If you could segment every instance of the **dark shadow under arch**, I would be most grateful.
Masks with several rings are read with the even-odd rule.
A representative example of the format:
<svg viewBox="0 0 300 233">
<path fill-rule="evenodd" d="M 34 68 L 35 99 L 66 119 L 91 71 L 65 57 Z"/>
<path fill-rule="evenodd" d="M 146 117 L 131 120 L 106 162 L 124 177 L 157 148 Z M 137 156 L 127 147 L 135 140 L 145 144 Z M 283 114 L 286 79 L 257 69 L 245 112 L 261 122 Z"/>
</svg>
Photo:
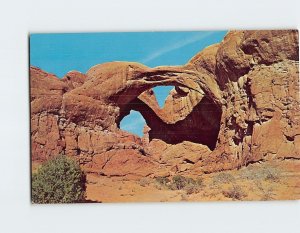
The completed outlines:
<svg viewBox="0 0 300 233">
<path fill-rule="evenodd" d="M 204 96 L 202 100 L 196 105 L 191 113 L 184 119 L 177 122 L 173 124 L 168 124 L 158 117 L 154 111 L 140 99 L 136 98 L 128 104 L 126 106 L 122 111 L 119 118 L 117 124 L 120 125 L 120 121 L 133 110 L 140 112 L 143 116 L 147 124 L 151 129 L 149 132 L 149 139 L 159 139 L 164 141 L 170 144 L 176 144 L 185 141 L 189 141 L 200 144 L 207 145 L 212 151 L 216 146 L 216 144 L 220 128 L 221 112 L 221 108 L 215 104 L 208 98 Z"/>
</svg>

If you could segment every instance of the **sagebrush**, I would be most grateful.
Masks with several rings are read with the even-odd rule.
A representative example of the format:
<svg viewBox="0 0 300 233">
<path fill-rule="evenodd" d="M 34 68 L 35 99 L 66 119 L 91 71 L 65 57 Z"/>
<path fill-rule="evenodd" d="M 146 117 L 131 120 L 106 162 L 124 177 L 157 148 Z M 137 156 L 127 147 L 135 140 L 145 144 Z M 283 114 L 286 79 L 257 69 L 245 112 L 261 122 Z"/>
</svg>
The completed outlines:
<svg viewBox="0 0 300 233">
<path fill-rule="evenodd" d="M 156 180 L 162 187 L 173 190 L 185 190 L 187 194 L 198 193 L 203 187 L 204 186 L 202 177 L 197 177 L 199 178 L 195 179 L 189 177 L 185 177 L 180 175 L 177 175 L 171 178 L 173 179 L 171 180 L 165 177 L 157 177 Z"/>
<path fill-rule="evenodd" d="M 86 185 L 86 176 L 78 164 L 74 160 L 63 155 L 60 155 L 46 162 L 39 168 L 37 172 L 32 175 L 32 203 L 70 203 L 81 202 L 84 200 Z"/>
</svg>

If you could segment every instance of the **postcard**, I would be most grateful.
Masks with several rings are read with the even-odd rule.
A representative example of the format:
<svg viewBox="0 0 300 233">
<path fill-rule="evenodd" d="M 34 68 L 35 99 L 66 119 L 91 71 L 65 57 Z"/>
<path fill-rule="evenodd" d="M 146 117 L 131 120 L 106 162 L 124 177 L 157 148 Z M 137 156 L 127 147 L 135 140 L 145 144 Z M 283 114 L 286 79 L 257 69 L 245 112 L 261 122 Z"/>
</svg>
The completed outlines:
<svg viewBox="0 0 300 233">
<path fill-rule="evenodd" d="M 300 108 L 299 85 L 299 38 L 297 30 L 234 30 L 228 31 L 133 32 L 69 33 L 38 33 L 30 35 L 30 71 L 31 157 L 31 191 L 32 203 L 178 202 L 212 201 L 293 200 L 300 198 Z"/>
</svg>

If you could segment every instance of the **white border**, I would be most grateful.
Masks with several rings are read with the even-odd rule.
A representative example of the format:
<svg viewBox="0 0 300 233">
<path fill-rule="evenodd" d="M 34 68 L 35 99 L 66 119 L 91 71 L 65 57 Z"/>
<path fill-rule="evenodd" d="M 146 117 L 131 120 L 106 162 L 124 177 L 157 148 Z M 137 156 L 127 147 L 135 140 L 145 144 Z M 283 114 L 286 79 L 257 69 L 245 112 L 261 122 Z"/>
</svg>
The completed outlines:
<svg viewBox="0 0 300 233">
<path fill-rule="evenodd" d="M 263 29 L 292 28 L 299 28 L 299 1 L 257 0 L 246 1 L 236 0 L 219 1 L 215 0 L 198 1 L 194 0 L 143 1 L 139 0 L 112 1 L 69 0 L 71 1 L 56 0 L 40 1 L 36 0 L 20 1 L 1 1 L 0 18 L 1 33 L 0 40 L 1 88 L 0 95 L 1 109 L 0 120 L 1 124 L 0 143 L 1 147 L 0 226 L 1 232 L 22 232 L 26 233 L 57 232 L 127 232 L 134 233 L 179 232 L 183 233 L 200 232 L 210 233 L 215 232 L 229 233 L 238 232 L 248 233 L 287 232 L 298 232 L 300 228 L 300 206 L 299 201 L 274 202 L 212 203 L 179 203 L 175 204 L 167 203 L 139 204 L 91 204 L 34 206 L 30 205 L 29 188 L 29 108 L 28 85 L 28 32 L 35 32 L 133 31 L 166 30 Z"/>
</svg>

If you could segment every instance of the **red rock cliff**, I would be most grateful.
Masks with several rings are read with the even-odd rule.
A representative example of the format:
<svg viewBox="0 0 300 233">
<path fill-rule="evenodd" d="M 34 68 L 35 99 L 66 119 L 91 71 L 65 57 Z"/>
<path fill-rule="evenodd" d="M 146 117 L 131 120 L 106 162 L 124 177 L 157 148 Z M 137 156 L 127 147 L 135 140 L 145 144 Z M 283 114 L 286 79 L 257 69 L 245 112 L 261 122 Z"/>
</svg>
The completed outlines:
<svg viewBox="0 0 300 233">
<path fill-rule="evenodd" d="M 176 173 L 191 171 L 198 173 L 237 168 L 259 160 L 293 158 L 300 159 L 299 59 L 298 32 L 291 30 L 279 31 L 232 31 L 227 34 L 222 42 L 208 47 L 195 56 L 185 66 L 149 68 L 141 64 L 129 62 L 114 62 L 102 64 L 93 67 L 85 74 L 74 71 L 69 72 L 62 80 L 35 67 L 30 67 L 31 99 L 31 127 L 32 159 L 43 161 L 60 153 L 76 157 L 87 170 L 111 176 L 145 176 L 163 173 Z M 143 139 L 118 129 L 121 119 L 131 111 L 136 110 L 142 114 L 148 125 Z M 168 97 L 164 107 L 160 109 L 151 88 L 163 85 L 175 85 Z"/>
</svg>

